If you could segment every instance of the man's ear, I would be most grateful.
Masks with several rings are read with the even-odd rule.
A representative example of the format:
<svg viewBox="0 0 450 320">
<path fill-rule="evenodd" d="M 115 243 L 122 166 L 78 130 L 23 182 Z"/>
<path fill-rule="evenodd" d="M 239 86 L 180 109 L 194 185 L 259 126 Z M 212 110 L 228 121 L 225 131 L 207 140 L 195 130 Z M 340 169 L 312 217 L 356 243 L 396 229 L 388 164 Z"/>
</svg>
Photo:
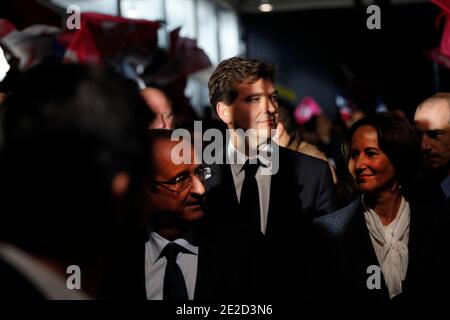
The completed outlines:
<svg viewBox="0 0 450 320">
<path fill-rule="evenodd" d="M 113 178 L 111 187 L 113 196 L 116 198 L 122 198 L 124 195 L 128 190 L 130 183 L 130 177 L 128 173 L 124 172 L 118 172 Z"/>
<path fill-rule="evenodd" d="M 225 124 L 230 125 L 231 125 L 232 121 L 232 110 L 231 106 L 228 105 L 223 102 L 218 102 L 216 106 L 216 110 L 219 117 Z"/>
</svg>

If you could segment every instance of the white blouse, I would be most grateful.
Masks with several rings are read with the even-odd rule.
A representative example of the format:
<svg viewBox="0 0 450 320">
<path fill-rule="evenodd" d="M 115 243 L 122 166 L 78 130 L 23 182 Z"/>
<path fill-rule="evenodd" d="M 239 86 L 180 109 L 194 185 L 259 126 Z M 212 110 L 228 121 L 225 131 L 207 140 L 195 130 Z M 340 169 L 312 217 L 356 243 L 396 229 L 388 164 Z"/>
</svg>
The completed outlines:
<svg viewBox="0 0 450 320">
<path fill-rule="evenodd" d="M 391 299 L 402 292 L 402 282 L 405 278 L 407 272 L 409 255 L 408 250 L 410 219 L 410 210 L 409 203 L 402 197 L 400 206 L 396 218 L 387 226 L 383 225 L 379 216 L 363 202 L 365 219 L 373 246 L 385 280 L 389 293 Z"/>
</svg>

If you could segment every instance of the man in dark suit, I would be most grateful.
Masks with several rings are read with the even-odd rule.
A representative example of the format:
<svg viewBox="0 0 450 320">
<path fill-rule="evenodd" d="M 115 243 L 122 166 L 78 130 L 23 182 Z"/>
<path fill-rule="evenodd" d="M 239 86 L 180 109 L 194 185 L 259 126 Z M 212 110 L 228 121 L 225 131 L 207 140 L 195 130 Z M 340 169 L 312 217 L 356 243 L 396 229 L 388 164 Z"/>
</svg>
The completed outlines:
<svg viewBox="0 0 450 320">
<path fill-rule="evenodd" d="M 220 63 L 211 77 L 208 84 L 211 104 L 227 129 L 226 145 L 223 151 L 223 159 L 219 158 L 212 166 L 212 177 L 207 183 L 207 219 L 213 224 L 228 230 L 246 230 L 247 241 L 254 248 L 252 280 L 255 288 L 254 296 L 264 299 L 273 297 L 288 298 L 289 287 L 299 294 L 294 294 L 291 298 L 298 298 L 303 280 L 303 263 L 292 263 L 292 261 L 307 262 L 306 245 L 312 218 L 336 210 L 335 195 L 330 171 L 326 162 L 279 146 L 272 141 L 278 118 L 277 92 L 274 87 L 274 72 L 271 66 L 261 61 L 234 57 Z"/>
<path fill-rule="evenodd" d="M 417 131 L 421 136 L 422 142 L 421 146 L 425 154 L 429 171 L 429 176 L 426 182 L 425 195 L 429 195 L 437 204 L 441 203 L 450 198 L 450 93 L 441 92 L 436 94 L 422 102 L 417 108 L 415 114 L 414 121 Z"/>
<path fill-rule="evenodd" d="M 140 273 L 141 281 L 132 289 L 121 289 L 126 298 L 131 293 L 136 298 L 146 298 L 150 300 L 184 301 L 188 300 L 207 301 L 225 301 L 245 295 L 243 287 L 248 276 L 240 265 L 249 256 L 236 233 L 224 234 L 203 224 L 203 199 L 205 191 L 204 183 L 210 176 L 210 168 L 201 165 L 194 161 L 195 153 L 189 141 L 183 148 L 184 154 L 189 153 L 193 155 L 180 162 L 173 158 L 175 149 L 181 142 L 171 140 L 172 131 L 163 129 L 150 129 L 151 172 L 145 185 L 145 201 L 143 207 L 148 218 L 148 228 L 145 241 L 137 249 L 134 261 L 135 270 L 126 274 Z M 110 280 L 115 284 L 115 278 Z"/>
</svg>

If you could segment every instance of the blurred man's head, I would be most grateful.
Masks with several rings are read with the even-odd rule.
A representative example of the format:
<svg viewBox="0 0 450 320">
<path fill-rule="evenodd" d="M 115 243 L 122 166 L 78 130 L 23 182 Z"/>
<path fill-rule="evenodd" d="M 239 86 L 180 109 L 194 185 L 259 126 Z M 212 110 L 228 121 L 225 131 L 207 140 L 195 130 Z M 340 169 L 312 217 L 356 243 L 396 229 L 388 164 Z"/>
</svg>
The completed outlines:
<svg viewBox="0 0 450 320">
<path fill-rule="evenodd" d="M 450 170 L 450 93 L 439 93 L 422 102 L 416 110 L 414 118 L 415 126 L 422 136 L 422 148 L 425 153 L 427 162 L 429 167 L 434 170 Z"/>
<path fill-rule="evenodd" d="M 174 129 L 174 125 L 173 108 L 172 103 L 166 93 L 162 90 L 158 88 L 152 87 L 148 87 L 141 90 L 141 94 L 144 99 L 149 107 L 155 114 L 154 120 L 150 123 L 149 128 L 152 129 Z"/>
<path fill-rule="evenodd" d="M 175 237 L 193 222 L 200 220 L 204 216 L 203 207 L 203 199 L 205 191 L 204 183 L 210 174 L 209 168 L 205 168 L 194 161 L 196 156 L 192 145 L 187 141 L 183 151 L 190 152 L 189 162 L 176 164 L 175 157 L 179 148 L 179 141 L 171 141 L 171 130 L 150 130 L 150 154 L 151 174 L 147 186 L 147 193 L 149 201 L 150 217 L 150 222 L 152 227 L 155 231 L 166 230 L 172 230 L 169 234 L 165 234 L 166 237 Z"/>
<path fill-rule="evenodd" d="M 0 236 L 3 240 L 11 242 L 37 256 L 54 261 L 65 262 L 82 266 L 97 262 L 109 238 L 109 228 L 116 223 L 132 219 L 133 214 L 125 204 L 132 200 L 146 168 L 148 156 L 146 146 L 148 142 L 147 128 L 152 116 L 135 86 L 115 75 L 85 66 L 50 64 L 37 66 L 25 74 L 21 82 L 5 102 L 4 136 L 5 140 L 1 155 L 0 169 L 2 178 L 0 182 L 1 211 Z"/>
</svg>

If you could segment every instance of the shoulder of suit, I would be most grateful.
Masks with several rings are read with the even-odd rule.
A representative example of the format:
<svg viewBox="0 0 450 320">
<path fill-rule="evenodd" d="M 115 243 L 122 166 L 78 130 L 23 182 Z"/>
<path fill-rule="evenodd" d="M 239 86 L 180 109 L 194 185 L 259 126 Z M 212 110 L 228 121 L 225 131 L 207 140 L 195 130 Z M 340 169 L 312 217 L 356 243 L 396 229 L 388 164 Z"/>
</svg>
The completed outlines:
<svg viewBox="0 0 450 320">
<path fill-rule="evenodd" d="M 338 210 L 329 214 L 316 218 L 313 223 L 315 229 L 319 229 L 326 233 L 331 234 L 329 235 L 339 236 L 343 234 L 347 228 L 348 225 L 354 216 L 355 214 L 359 214 L 360 208 L 360 198 L 358 198 L 345 207 Z"/>
<path fill-rule="evenodd" d="M 280 159 L 284 159 L 289 158 L 293 161 L 300 165 L 300 164 L 306 166 L 323 167 L 327 167 L 328 163 L 327 162 L 323 160 L 306 154 L 301 152 L 295 151 L 291 149 L 279 146 L 280 154 Z"/>
</svg>

